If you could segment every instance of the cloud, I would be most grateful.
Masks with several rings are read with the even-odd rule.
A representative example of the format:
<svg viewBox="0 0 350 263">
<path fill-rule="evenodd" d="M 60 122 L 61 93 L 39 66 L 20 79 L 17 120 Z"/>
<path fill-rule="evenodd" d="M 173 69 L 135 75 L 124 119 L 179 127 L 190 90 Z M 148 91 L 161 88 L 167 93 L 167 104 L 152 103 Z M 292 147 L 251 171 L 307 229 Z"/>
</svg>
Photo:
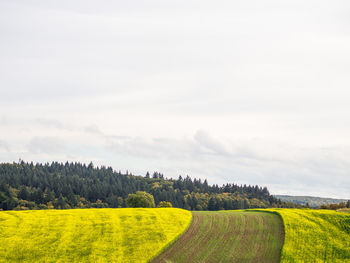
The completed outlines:
<svg viewBox="0 0 350 263">
<path fill-rule="evenodd" d="M 0 119 L 0 126 L 4 126 L 9 124 L 9 121 L 7 117 L 3 116 L 1 116 Z"/>
<path fill-rule="evenodd" d="M 127 155 L 132 159 L 147 158 L 149 163 L 158 163 L 158 167 L 162 167 L 164 173 L 171 171 L 170 177 L 177 176 L 172 171 L 182 171 L 191 175 L 209 179 L 213 183 L 218 182 L 223 183 L 230 182 L 265 185 L 269 187 L 274 193 L 307 193 L 315 195 L 329 195 L 346 197 L 346 190 L 350 185 L 350 179 L 347 175 L 350 161 L 345 158 L 350 152 L 350 148 L 342 147 L 325 149 L 315 148 L 304 149 L 262 140 L 255 139 L 239 145 L 226 143 L 227 148 L 232 148 L 231 152 L 227 151 L 223 145 L 212 138 L 207 132 L 200 130 L 195 133 L 192 139 L 175 140 L 167 138 L 147 140 L 143 138 L 122 139 L 110 144 L 107 148 L 121 155 Z M 137 166 L 137 160 L 134 165 Z"/>
<path fill-rule="evenodd" d="M 60 130 L 73 130 L 74 128 L 69 125 L 63 123 L 57 120 L 53 119 L 50 119 L 38 118 L 34 121 L 40 125 L 51 128 L 54 128 Z"/>
<path fill-rule="evenodd" d="M 267 185 L 274 191 L 341 194 L 348 194 L 350 166 L 347 160 L 350 130 L 349 77 L 350 63 L 350 26 L 347 12 L 350 2 L 344 1 L 339 5 L 330 0 L 320 1 L 293 1 L 288 3 L 276 0 L 258 1 L 222 1 L 219 5 L 206 0 L 184 1 L 136 1 L 133 5 L 122 1 L 46 1 L 21 1 L 5 0 L 0 2 L 0 92 L 1 160 L 18 160 L 19 156 L 37 160 L 73 158 L 83 160 L 98 160 L 116 168 L 133 169 L 142 173 L 153 167 L 172 176 L 182 173 L 209 178 L 212 183 L 235 182 Z"/>
<path fill-rule="evenodd" d="M 100 135 L 104 135 L 98 127 L 97 125 L 91 125 L 84 127 L 84 131 L 88 133 Z"/>
<path fill-rule="evenodd" d="M 200 130 L 195 133 L 194 138 L 200 145 L 202 147 L 208 150 L 212 153 L 217 154 L 227 155 L 228 154 L 226 150 L 225 149 L 224 145 L 209 136 L 209 134 L 202 130 Z"/>
<path fill-rule="evenodd" d="M 8 152 L 11 152 L 9 145 L 9 144 L 4 141 L 0 140 L 0 150 L 4 150 Z"/>
<path fill-rule="evenodd" d="M 19 158 L 38 161 L 94 160 L 96 164 L 111 165 L 116 169 L 129 170 L 136 174 L 143 174 L 147 171 L 157 170 L 162 172 L 169 177 L 176 177 L 180 174 L 209 179 L 209 183 L 216 183 L 221 184 L 231 182 L 242 184 L 256 184 L 268 187 L 272 193 L 305 194 L 312 195 L 348 198 L 347 193 L 350 186 L 350 179 L 348 175 L 350 162 L 346 157 L 350 155 L 350 147 L 343 146 L 318 148 L 316 147 L 302 148 L 295 146 L 257 138 L 245 141 L 233 142 L 220 138 L 220 142 L 204 129 L 198 130 L 191 136 L 182 138 L 160 137 L 149 138 L 145 137 L 104 134 L 97 125 L 88 125 L 81 129 L 73 130 L 63 138 L 59 136 L 36 136 L 30 139 L 26 146 L 26 151 L 21 151 L 21 144 L 17 144 L 12 153 L 7 155 L 13 157 L 7 161 L 14 161 Z M 1 140 L 0 149 L 8 149 L 8 145 Z M 2 152 L 0 156 L 3 160 L 6 160 L 6 152 Z"/>
<path fill-rule="evenodd" d="M 66 148 L 64 141 L 60 138 L 56 137 L 33 137 L 30 141 L 27 147 L 29 152 L 36 154 L 40 153 L 51 154 L 62 153 Z"/>
<path fill-rule="evenodd" d="M 109 138 L 106 144 L 106 148 L 115 152 L 122 154 L 127 154 L 131 156 L 144 158 L 151 159 L 155 158 L 166 159 L 181 159 L 198 150 L 195 144 L 186 140 L 180 140 L 168 138 L 158 138 L 148 139 L 140 137 L 131 138 L 120 136 L 110 139 L 113 137 L 107 137 Z"/>
</svg>

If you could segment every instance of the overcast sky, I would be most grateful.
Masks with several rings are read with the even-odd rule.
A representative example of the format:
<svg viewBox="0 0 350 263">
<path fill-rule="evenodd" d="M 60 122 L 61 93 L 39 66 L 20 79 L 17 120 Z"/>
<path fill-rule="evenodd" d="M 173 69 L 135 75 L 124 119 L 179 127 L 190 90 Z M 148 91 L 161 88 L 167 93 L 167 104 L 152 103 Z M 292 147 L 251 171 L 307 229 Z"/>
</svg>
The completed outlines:
<svg viewBox="0 0 350 263">
<path fill-rule="evenodd" d="M 177 1 L 47 0 L 0 0 L 0 162 L 11 162 L 21 160 L 38 162 L 57 161 L 76 161 L 111 166 L 115 169 L 143 175 L 148 171 L 160 171 L 167 177 L 177 177 L 179 174 L 208 179 L 209 183 L 230 183 L 266 185 L 273 194 L 309 195 L 344 198 L 350 198 L 350 6 L 349 0 L 237 1 Z"/>
</svg>

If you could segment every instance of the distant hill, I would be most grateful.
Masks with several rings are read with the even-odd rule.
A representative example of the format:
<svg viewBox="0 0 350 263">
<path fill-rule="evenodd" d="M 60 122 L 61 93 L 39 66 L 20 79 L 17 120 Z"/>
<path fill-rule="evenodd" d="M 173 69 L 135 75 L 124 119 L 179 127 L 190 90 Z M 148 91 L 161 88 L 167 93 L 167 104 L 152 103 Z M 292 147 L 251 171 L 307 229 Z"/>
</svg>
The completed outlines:
<svg viewBox="0 0 350 263">
<path fill-rule="evenodd" d="M 274 195 L 274 196 L 282 201 L 295 203 L 296 204 L 306 205 L 308 203 L 310 207 L 317 207 L 323 205 L 324 205 L 339 203 L 348 201 L 345 199 L 341 199 L 327 198 L 322 197 L 302 196 L 298 196 L 280 195 Z"/>
</svg>

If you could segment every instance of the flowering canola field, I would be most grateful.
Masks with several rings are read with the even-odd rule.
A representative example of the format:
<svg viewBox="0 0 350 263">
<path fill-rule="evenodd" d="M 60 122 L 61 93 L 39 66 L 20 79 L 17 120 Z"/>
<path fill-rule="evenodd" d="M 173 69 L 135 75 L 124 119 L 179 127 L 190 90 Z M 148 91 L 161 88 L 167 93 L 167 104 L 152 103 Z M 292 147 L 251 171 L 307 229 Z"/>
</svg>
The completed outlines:
<svg viewBox="0 0 350 263">
<path fill-rule="evenodd" d="M 173 241 L 186 230 L 191 221 L 191 213 L 185 210 L 173 208 L 148 209 L 144 208 L 124 208 L 120 209 L 83 209 L 61 210 L 13 211 L 0 211 L 0 262 L 124 262 L 147 262 Z"/>
<path fill-rule="evenodd" d="M 121 209 L 83 209 L 61 210 L 13 211 L 0 211 L 0 262 L 143 262 L 147 262 L 153 259 L 156 263 L 162 257 L 154 258 L 162 251 L 175 241 L 190 225 L 193 216 L 189 211 L 173 208 L 156 209 L 152 208 L 125 208 Z M 212 250 L 217 262 L 221 262 L 224 257 L 232 259 L 237 257 L 241 259 L 246 256 L 244 248 L 251 248 L 255 245 L 273 249 L 275 243 L 283 245 L 280 262 L 350 262 L 350 213 L 344 213 L 326 210 L 298 209 L 265 209 L 254 213 L 254 211 L 198 212 L 193 214 L 194 219 L 188 231 L 174 245 L 165 251 L 174 251 L 181 255 L 185 255 L 183 262 L 189 262 L 202 253 L 208 254 Z M 265 224 L 258 220 L 266 217 L 268 211 L 279 214 L 284 224 Z M 283 239 L 274 243 L 270 241 L 264 241 L 258 234 L 270 235 L 274 233 L 283 233 L 284 226 L 284 245 Z M 247 234 L 261 228 L 265 231 L 252 235 Z M 256 237 L 253 243 L 249 242 L 249 237 Z M 186 248 L 182 238 L 191 245 Z M 245 222 L 254 222 L 255 218 L 259 223 L 248 224 Z M 249 216 L 250 221 L 240 220 Z M 202 245 L 196 247 L 199 239 Z M 241 237 L 239 242 L 235 241 L 237 237 Z M 211 225 L 218 221 L 218 226 Z M 194 247 L 195 251 L 188 257 Z M 207 231 L 213 231 L 206 236 Z M 263 251 L 258 248 L 255 252 Z M 243 236 L 236 235 L 242 232 Z"/>
<path fill-rule="evenodd" d="M 277 213 L 281 216 L 283 220 L 285 232 L 285 238 L 284 245 L 282 249 L 281 262 L 350 262 L 350 214 L 327 210 L 297 209 L 268 209 Z"/>
</svg>

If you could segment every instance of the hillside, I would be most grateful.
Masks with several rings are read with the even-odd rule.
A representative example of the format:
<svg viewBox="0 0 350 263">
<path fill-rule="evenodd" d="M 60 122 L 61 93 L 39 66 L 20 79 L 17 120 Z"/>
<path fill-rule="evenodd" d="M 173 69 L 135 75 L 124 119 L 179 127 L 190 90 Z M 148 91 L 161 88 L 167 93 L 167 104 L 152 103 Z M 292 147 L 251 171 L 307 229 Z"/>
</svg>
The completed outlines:
<svg viewBox="0 0 350 263">
<path fill-rule="evenodd" d="M 280 258 L 280 253 L 284 239 L 282 222 L 280 217 L 271 213 L 257 212 L 249 211 L 231 211 L 209 212 L 193 212 L 193 220 L 188 230 L 171 246 L 150 263 L 165 263 L 169 262 L 184 263 L 196 262 L 201 263 L 224 262 L 266 262 L 268 263 L 279 262 Z"/>
<path fill-rule="evenodd" d="M 0 262 L 135 262 L 145 263 L 150 260 L 154 263 L 176 262 L 180 263 L 201 262 L 280 262 L 284 263 L 295 262 L 348 262 L 350 258 L 350 214 L 337 211 L 305 209 L 269 209 L 225 211 L 195 211 L 191 213 L 185 210 L 170 208 L 125 208 L 121 209 L 78 209 L 22 211 L 0 211 Z"/>
<path fill-rule="evenodd" d="M 188 176 L 175 179 L 167 179 L 160 173 L 154 172 L 151 176 L 148 172 L 145 176 L 136 176 L 127 172 L 123 174 L 114 170 L 110 167 L 96 167 L 91 163 L 87 165 L 79 163 L 52 163 L 40 164 L 26 163 L 22 161 L 21 163 L 6 163 L 0 164 L 0 209 L 6 210 L 17 209 L 44 209 L 95 208 L 113 208 L 126 207 L 125 199 L 129 194 L 138 191 L 145 191 L 153 195 L 157 206 L 161 200 L 171 202 L 174 207 L 190 210 L 228 210 L 232 209 L 253 208 L 280 207 L 285 204 L 271 195 L 266 187 L 252 186 L 248 185 L 226 184 L 222 186 L 208 184 L 207 180 L 193 179 Z"/>
<path fill-rule="evenodd" d="M 191 220 L 191 213 L 185 210 L 170 208 L 146 209 L 85 209 L 63 210 L 17 211 L 0 211 L 0 262 L 8 263 L 15 262 L 103 262 L 133 263 L 137 262 L 145 263 L 186 229 Z"/>
<path fill-rule="evenodd" d="M 322 197 L 302 196 L 298 196 L 280 195 L 274 195 L 274 196 L 282 201 L 295 203 L 296 204 L 307 205 L 307 204 L 311 207 L 318 207 L 322 205 L 337 204 L 335 203 L 347 202 L 347 200 L 345 199 L 324 198 Z"/>
<path fill-rule="evenodd" d="M 332 263 L 337 262 L 350 262 L 350 214 L 327 210 L 299 209 L 271 209 L 279 214 L 283 220 L 285 232 L 285 242 L 282 250 L 281 263 L 298 262 L 328 262 Z"/>
<path fill-rule="evenodd" d="M 197 262 L 278 262 L 286 263 L 299 262 L 350 262 L 350 214 L 335 211 L 306 209 L 264 209 L 257 210 L 206 212 L 193 212 L 193 220 L 188 230 L 171 246 L 150 263 L 180 262 L 184 263 Z"/>
</svg>

